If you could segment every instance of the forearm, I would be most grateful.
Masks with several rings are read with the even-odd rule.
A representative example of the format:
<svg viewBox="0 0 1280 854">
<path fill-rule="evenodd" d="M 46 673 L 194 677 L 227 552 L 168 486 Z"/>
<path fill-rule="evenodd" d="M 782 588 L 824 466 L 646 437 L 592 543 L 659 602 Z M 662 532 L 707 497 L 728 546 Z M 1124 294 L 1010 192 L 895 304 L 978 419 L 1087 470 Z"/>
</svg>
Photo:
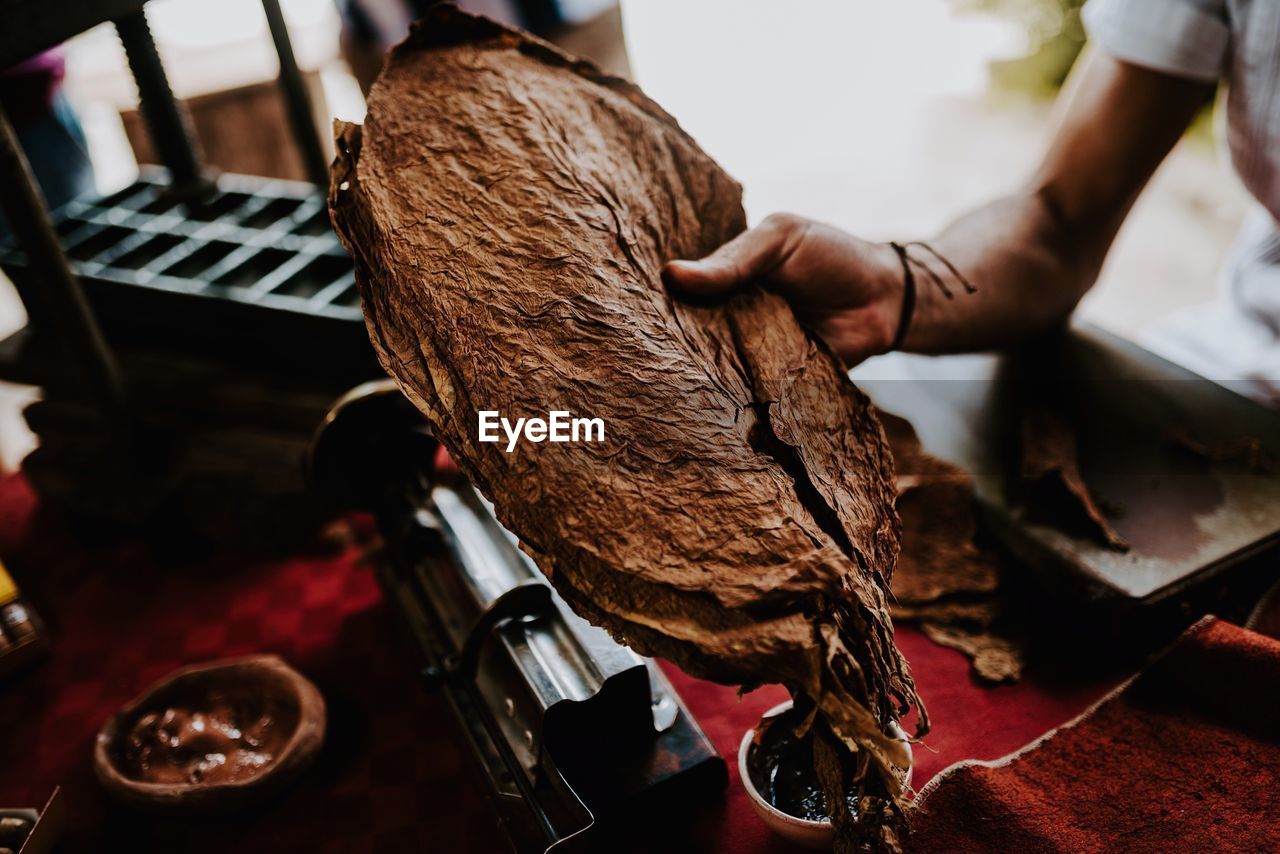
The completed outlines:
<svg viewBox="0 0 1280 854">
<path fill-rule="evenodd" d="M 948 300 L 925 276 L 918 278 L 918 304 L 905 348 L 929 353 L 999 348 L 1062 324 L 1095 280 L 1119 228 L 1141 190 L 1203 104 L 1212 97 L 1213 86 L 1129 66 L 1099 54 L 1086 55 L 1061 99 L 1059 126 L 1040 168 L 1025 191 L 987 206 L 962 218 L 931 243 L 978 289 L 970 295 L 955 287 L 956 297 Z"/>
<path fill-rule="evenodd" d="M 910 247 L 911 258 L 935 271 L 952 295 L 951 299 L 917 264 L 912 264 L 917 292 L 915 309 L 904 348 L 913 352 L 936 353 L 993 349 L 1008 346 L 1062 324 L 1095 280 L 1121 217 L 1085 228 L 1067 221 L 1046 191 L 1030 190 L 989 204 L 963 217 L 929 243 L 976 289 L 970 294 L 950 271 L 924 248 Z"/>
</svg>

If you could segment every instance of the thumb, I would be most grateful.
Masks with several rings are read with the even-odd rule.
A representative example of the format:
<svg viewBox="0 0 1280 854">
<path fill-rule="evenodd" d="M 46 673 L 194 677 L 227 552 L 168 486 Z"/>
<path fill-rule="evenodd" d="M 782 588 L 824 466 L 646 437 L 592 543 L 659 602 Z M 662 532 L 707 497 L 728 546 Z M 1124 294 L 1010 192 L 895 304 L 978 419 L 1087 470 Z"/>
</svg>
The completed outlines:
<svg viewBox="0 0 1280 854">
<path fill-rule="evenodd" d="M 768 218 L 758 226 L 742 233 L 701 260 L 674 260 L 665 265 L 662 271 L 663 278 L 674 290 L 696 297 L 716 297 L 726 294 L 768 274 L 778 267 L 789 253 L 795 238 L 800 232 L 803 221 L 789 215 L 775 215 Z"/>
</svg>

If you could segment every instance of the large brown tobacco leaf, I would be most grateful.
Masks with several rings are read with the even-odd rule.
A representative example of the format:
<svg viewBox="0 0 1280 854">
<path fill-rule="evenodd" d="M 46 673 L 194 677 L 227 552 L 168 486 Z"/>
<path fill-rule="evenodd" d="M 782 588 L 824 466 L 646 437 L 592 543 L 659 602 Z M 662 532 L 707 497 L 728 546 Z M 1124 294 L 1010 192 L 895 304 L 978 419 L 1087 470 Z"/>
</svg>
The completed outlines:
<svg viewBox="0 0 1280 854">
<path fill-rule="evenodd" d="M 854 754 L 870 771 L 860 784 L 867 842 L 893 844 L 906 751 L 885 732 L 917 700 L 907 667 L 893 644 L 885 593 L 898 548 L 893 465 L 877 416 L 836 359 L 803 332 L 783 299 L 754 287 L 720 306 L 695 306 L 672 300 L 658 276 L 665 260 L 702 256 L 745 228 L 739 187 L 641 91 L 541 42 L 447 8 L 436 8 L 392 54 L 371 95 L 365 127 L 341 124 L 330 201 L 335 226 L 355 259 L 370 335 L 383 365 L 430 420 L 437 435 L 572 607 L 642 653 L 668 657 L 696 676 L 747 686 L 778 681 L 818 712 L 807 722 L 827 753 Z M 555 408 L 606 421 L 605 441 L 597 443 L 479 444 L 476 410 L 498 410 L 508 418 L 542 416 Z M 847 815 L 839 815 L 846 846 L 856 841 Z"/>
</svg>

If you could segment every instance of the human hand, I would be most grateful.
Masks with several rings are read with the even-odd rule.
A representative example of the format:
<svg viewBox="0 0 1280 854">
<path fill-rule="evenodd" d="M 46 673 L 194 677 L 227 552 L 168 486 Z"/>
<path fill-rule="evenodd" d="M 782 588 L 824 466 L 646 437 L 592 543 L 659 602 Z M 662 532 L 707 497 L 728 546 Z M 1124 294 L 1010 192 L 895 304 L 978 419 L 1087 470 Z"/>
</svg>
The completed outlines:
<svg viewBox="0 0 1280 854">
<path fill-rule="evenodd" d="M 888 350 L 895 338 L 902 311 L 903 279 L 901 261 L 891 245 L 866 242 L 835 228 L 789 214 L 774 214 L 701 260 L 673 260 L 663 268 L 664 279 L 676 292 L 701 299 L 727 296 L 739 288 L 757 282 L 788 300 L 799 321 L 819 336 L 850 366 Z"/>
</svg>

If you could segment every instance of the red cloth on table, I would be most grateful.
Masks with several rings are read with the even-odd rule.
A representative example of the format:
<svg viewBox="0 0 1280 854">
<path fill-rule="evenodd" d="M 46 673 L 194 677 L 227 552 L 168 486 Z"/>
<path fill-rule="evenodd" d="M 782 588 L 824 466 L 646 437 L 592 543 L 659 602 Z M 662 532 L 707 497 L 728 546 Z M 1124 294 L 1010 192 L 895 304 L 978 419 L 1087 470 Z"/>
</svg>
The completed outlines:
<svg viewBox="0 0 1280 854">
<path fill-rule="evenodd" d="M 53 655 L 30 670 L 0 683 L 0 806 L 41 805 L 55 785 L 63 785 L 71 820 L 64 851 L 116 850 L 278 852 L 499 851 L 502 845 L 442 705 L 420 688 L 414 660 L 357 549 L 271 560 L 217 556 L 161 565 L 135 543 L 74 544 L 66 526 L 39 513 L 31 490 L 20 477 L 0 479 L 0 552 L 53 630 Z M 96 730 L 121 704 L 179 665 L 252 652 L 276 652 L 316 682 L 329 705 L 330 729 L 320 760 L 286 795 L 245 814 L 209 820 L 142 819 L 106 802 L 92 775 L 91 748 Z M 1073 717 L 1113 686 L 1114 676 L 1065 685 L 1041 679 L 1034 671 L 1019 685 L 988 689 L 973 684 L 966 659 L 903 627 L 898 639 L 934 717 L 934 733 L 916 750 L 918 786 L 946 765 L 964 758 L 995 759 Z M 747 854 L 796 850 L 767 832 L 737 782 L 736 751 L 742 735 L 765 709 L 785 698 L 780 688 L 765 688 L 738 699 L 735 689 L 695 680 L 668 666 L 677 688 L 730 767 L 730 788 L 681 827 L 689 844 L 668 835 L 662 847 Z"/>
<path fill-rule="evenodd" d="M 909 847 L 922 851 L 998 850 L 1003 851 L 1280 851 L 1280 739 L 1275 708 L 1280 694 L 1280 640 L 1207 617 L 1123 688 L 1084 715 L 1018 755 L 992 764 L 965 764 L 949 771 L 922 792 Z"/>
</svg>

